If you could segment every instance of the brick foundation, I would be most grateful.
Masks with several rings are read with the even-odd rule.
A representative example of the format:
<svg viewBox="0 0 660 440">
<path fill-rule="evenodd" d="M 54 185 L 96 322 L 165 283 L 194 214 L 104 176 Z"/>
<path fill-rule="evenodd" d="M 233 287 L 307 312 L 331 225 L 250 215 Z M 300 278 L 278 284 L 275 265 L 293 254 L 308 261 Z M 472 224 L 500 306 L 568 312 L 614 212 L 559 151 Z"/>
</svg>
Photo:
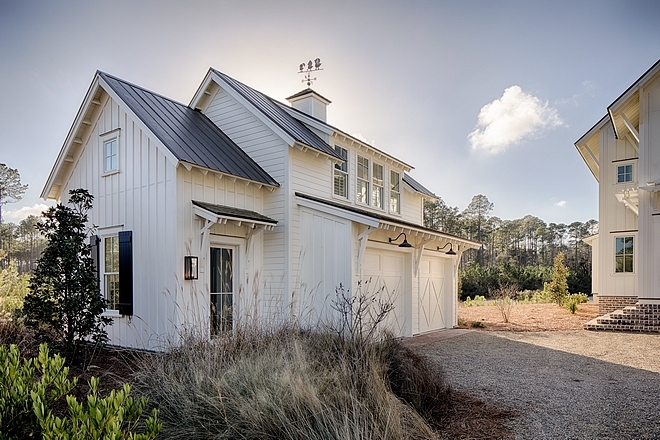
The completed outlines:
<svg viewBox="0 0 660 440">
<path fill-rule="evenodd" d="M 636 304 L 638 299 L 637 297 L 625 296 L 604 296 L 598 295 L 599 315 L 604 315 L 612 312 L 616 310 L 620 310 L 627 306 L 631 306 Z"/>
</svg>

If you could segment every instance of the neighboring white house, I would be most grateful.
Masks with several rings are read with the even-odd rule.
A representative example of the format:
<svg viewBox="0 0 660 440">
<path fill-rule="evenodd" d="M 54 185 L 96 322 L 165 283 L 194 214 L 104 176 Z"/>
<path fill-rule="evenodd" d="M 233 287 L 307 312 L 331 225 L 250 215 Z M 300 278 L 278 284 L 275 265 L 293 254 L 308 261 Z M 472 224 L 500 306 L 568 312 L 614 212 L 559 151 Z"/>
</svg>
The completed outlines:
<svg viewBox="0 0 660 440">
<path fill-rule="evenodd" d="M 96 74 L 41 194 L 44 198 L 67 202 L 69 189 L 86 188 L 96 197 L 89 217 L 99 235 L 90 237 L 97 257 L 101 292 L 110 304 L 106 314 L 113 317 L 113 325 L 107 328 L 112 344 L 155 349 L 187 327 L 196 326 L 211 334 L 231 330 L 238 319 L 258 319 L 262 322 L 298 321 L 303 324 L 328 323 L 338 317 L 332 305 L 340 285 L 350 294 L 367 289 L 396 304 L 387 324 L 395 333 L 404 337 L 457 325 L 457 273 L 461 252 L 479 244 L 423 227 L 423 201 L 435 196 L 407 174 L 413 167 L 325 123 L 328 100 L 309 88 L 288 98 L 290 106 L 274 100 L 220 72 L 210 69 L 188 107 L 103 72 Z M 188 263 L 199 279 L 186 279 L 183 268 Z"/>
<path fill-rule="evenodd" d="M 593 292 L 598 294 L 600 314 L 607 315 L 591 322 L 587 327 L 597 329 L 660 330 L 660 197 L 658 193 L 660 189 L 660 61 L 652 67 L 609 106 L 606 115 L 574 144 L 599 184 L 599 234 L 584 240 L 592 246 L 593 264 Z"/>
</svg>

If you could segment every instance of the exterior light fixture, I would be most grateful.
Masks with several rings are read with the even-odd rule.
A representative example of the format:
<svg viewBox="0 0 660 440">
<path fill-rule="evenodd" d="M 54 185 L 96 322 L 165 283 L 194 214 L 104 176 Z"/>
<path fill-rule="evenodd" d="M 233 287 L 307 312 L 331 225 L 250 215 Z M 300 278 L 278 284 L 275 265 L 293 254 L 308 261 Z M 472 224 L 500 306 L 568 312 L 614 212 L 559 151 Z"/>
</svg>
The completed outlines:
<svg viewBox="0 0 660 440">
<path fill-rule="evenodd" d="M 393 238 L 388 238 L 389 242 L 392 243 L 396 241 L 403 235 L 404 237 L 404 239 L 402 243 L 398 245 L 398 247 L 405 248 L 410 248 L 413 246 L 407 242 L 407 237 L 405 233 L 400 233 L 396 238 L 392 239 Z"/>
<path fill-rule="evenodd" d="M 198 257 L 194 256 L 184 256 L 184 280 L 198 280 Z"/>
<path fill-rule="evenodd" d="M 445 253 L 448 255 L 456 255 L 456 253 L 457 252 L 453 251 L 453 247 L 451 243 L 446 243 L 444 246 L 440 247 L 437 248 L 438 251 L 440 251 L 447 247 L 448 244 L 450 247 L 450 249 Z"/>
</svg>

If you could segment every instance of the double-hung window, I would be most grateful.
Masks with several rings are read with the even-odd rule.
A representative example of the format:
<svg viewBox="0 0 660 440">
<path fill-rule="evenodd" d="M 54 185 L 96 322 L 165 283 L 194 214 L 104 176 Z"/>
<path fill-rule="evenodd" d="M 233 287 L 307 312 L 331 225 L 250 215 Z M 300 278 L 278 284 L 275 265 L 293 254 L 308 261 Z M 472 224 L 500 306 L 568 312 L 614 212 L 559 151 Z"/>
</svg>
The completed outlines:
<svg viewBox="0 0 660 440">
<path fill-rule="evenodd" d="M 348 154 L 347 150 L 339 146 L 335 146 L 335 150 L 344 160 L 344 162 L 334 165 L 334 186 L 333 190 L 334 194 L 341 197 L 346 198 L 348 197 Z"/>
<path fill-rule="evenodd" d="M 103 282 L 103 291 L 106 302 L 106 308 L 109 310 L 118 310 L 119 306 L 119 239 L 117 235 L 109 236 L 103 238 L 103 254 L 104 258 L 102 284 Z"/>
<path fill-rule="evenodd" d="M 370 184 L 370 178 L 369 174 L 370 170 L 369 163 L 369 159 L 358 155 L 357 158 L 356 201 L 365 204 L 369 204 Z"/>
<path fill-rule="evenodd" d="M 372 206 L 383 209 L 383 166 L 377 163 L 373 163 L 372 184 L 372 198 L 371 202 Z"/>
<path fill-rule="evenodd" d="M 401 198 L 400 189 L 400 175 L 397 171 L 390 170 L 390 212 L 395 213 L 400 213 L 400 196 Z"/>
<path fill-rule="evenodd" d="M 615 237 L 615 273 L 634 273 L 634 237 L 630 236 L 624 236 L 622 237 Z"/>
</svg>

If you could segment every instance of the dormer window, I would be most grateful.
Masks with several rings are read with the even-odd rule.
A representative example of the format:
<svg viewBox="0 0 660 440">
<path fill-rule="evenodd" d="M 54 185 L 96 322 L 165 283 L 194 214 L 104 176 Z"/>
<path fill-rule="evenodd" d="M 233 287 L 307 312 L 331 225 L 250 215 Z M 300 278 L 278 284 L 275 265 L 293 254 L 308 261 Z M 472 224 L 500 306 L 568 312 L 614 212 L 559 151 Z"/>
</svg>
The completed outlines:
<svg viewBox="0 0 660 440">
<path fill-rule="evenodd" d="M 104 160 L 104 172 L 106 173 L 118 170 L 117 169 L 117 137 L 110 139 L 103 142 Z"/>
<path fill-rule="evenodd" d="M 348 196 L 348 151 L 340 146 L 335 146 L 335 150 L 344 160 L 344 162 L 334 165 L 334 186 L 333 191 L 335 195 L 340 197 L 347 198 Z"/>
<path fill-rule="evenodd" d="M 395 213 L 400 213 L 400 196 L 401 198 L 400 189 L 400 175 L 398 172 L 391 170 L 390 173 L 390 212 Z"/>
<path fill-rule="evenodd" d="M 373 191 L 372 192 L 372 206 L 383 209 L 383 166 L 379 164 L 373 163 L 372 184 Z"/>
<path fill-rule="evenodd" d="M 356 200 L 358 203 L 369 204 L 370 184 L 369 174 L 370 168 L 369 159 L 358 155 L 357 158 L 357 169 Z"/>
</svg>

